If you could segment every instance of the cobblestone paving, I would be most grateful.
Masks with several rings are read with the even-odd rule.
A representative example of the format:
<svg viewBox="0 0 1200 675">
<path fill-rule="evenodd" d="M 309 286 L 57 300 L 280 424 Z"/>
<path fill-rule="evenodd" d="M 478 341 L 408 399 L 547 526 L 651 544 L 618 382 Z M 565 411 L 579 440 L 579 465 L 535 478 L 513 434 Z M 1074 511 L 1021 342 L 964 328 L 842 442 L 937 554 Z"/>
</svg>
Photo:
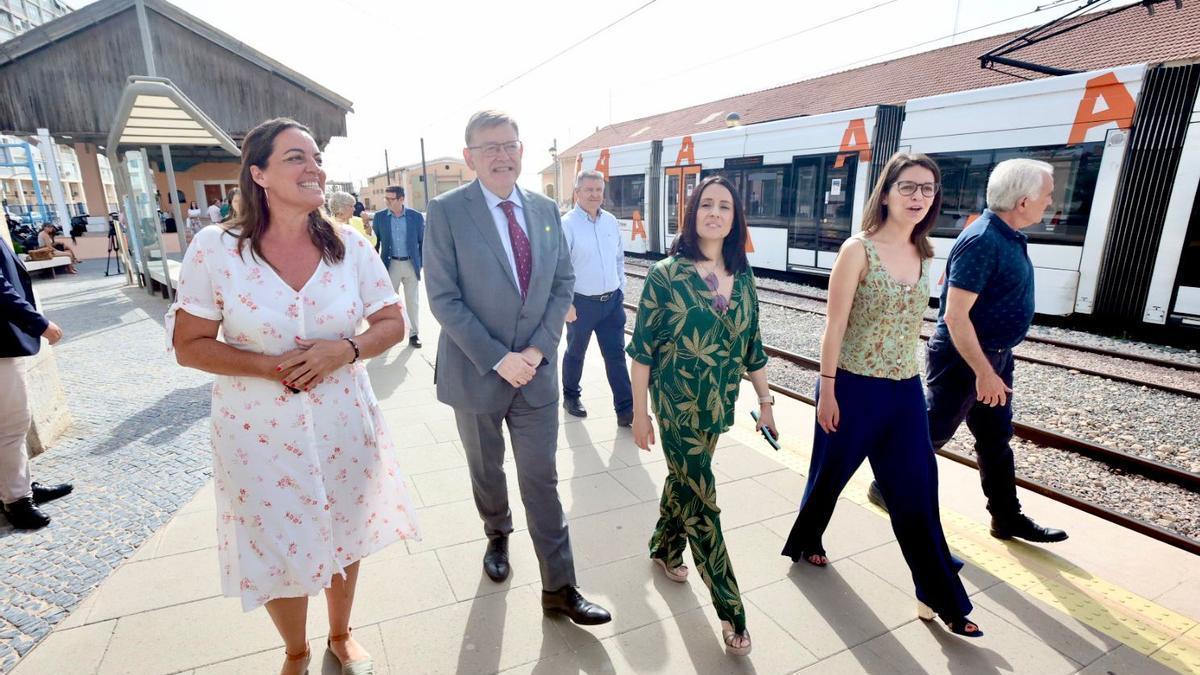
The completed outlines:
<svg viewBox="0 0 1200 675">
<path fill-rule="evenodd" d="M 164 349 L 162 318 L 167 301 L 124 283 L 124 277 L 103 277 L 103 260 L 82 262 L 79 275 L 34 281 L 45 313 L 63 328 L 65 337 L 54 350 L 73 421 L 65 435 L 32 462 L 33 479 L 48 482 L 72 481 L 75 493 L 43 507 L 53 520 L 50 526 L 33 533 L 15 531 L 0 517 L 0 673 L 6 672 L 113 571 L 129 555 L 193 496 L 211 473 L 207 426 L 211 377 L 178 367 Z"/>
</svg>

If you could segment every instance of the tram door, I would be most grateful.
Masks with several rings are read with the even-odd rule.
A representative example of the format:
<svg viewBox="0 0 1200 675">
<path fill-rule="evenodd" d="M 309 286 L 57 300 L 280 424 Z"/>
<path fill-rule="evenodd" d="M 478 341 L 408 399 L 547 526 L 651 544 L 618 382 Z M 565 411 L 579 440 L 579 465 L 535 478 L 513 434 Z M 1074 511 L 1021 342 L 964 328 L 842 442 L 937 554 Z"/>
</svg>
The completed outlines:
<svg viewBox="0 0 1200 675">
<path fill-rule="evenodd" d="M 664 244 L 663 254 L 668 250 L 684 221 L 687 201 L 692 192 L 699 183 L 701 167 L 697 166 L 665 167 L 666 185 L 665 192 L 666 206 L 665 210 L 666 216 L 665 221 L 666 233 L 663 238 Z"/>
<path fill-rule="evenodd" d="M 842 164 L 838 166 L 837 154 L 820 156 L 798 157 L 793 160 L 793 171 L 795 190 L 795 208 L 789 235 L 789 265 L 830 269 L 842 242 L 849 236 L 853 213 L 854 180 L 858 159 L 855 155 L 843 156 Z"/>
</svg>

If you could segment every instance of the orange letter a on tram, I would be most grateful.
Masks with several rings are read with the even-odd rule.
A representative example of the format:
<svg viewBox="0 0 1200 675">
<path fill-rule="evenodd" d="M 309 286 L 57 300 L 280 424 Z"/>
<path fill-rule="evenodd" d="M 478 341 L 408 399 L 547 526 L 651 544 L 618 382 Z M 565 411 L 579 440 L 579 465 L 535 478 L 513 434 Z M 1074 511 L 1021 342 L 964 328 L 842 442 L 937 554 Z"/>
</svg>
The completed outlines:
<svg viewBox="0 0 1200 675">
<path fill-rule="evenodd" d="M 609 149 L 602 149 L 594 169 L 602 174 L 607 182 L 609 175 L 610 153 Z"/>
<path fill-rule="evenodd" d="M 1135 109 L 1135 102 L 1125 85 L 1116 77 L 1115 73 L 1109 72 L 1087 81 L 1083 97 L 1078 107 L 1074 122 L 1071 128 L 1067 145 L 1074 145 L 1084 142 L 1087 132 L 1092 128 L 1114 122 L 1120 129 L 1130 129 Z M 1102 98 L 1107 106 L 1102 110 L 1096 111 L 1097 100 Z"/>
<path fill-rule="evenodd" d="M 689 135 L 682 138 L 680 149 L 677 154 L 675 162 L 675 166 L 695 165 L 695 152 L 692 137 Z"/>
<path fill-rule="evenodd" d="M 864 119 L 854 119 L 849 122 L 842 138 L 839 153 L 834 164 L 834 168 L 839 168 L 843 166 L 847 157 L 854 152 L 858 152 L 861 161 L 871 161 L 871 150 Z"/>
<path fill-rule="evenodd" d="M 632 215 L 631 232 L 631 242 L 640 236 L 644 240 L 648 240 L 647 234 L 645 229 L 643 219 L 640 210 L 635 210 Z"/>
</svg>

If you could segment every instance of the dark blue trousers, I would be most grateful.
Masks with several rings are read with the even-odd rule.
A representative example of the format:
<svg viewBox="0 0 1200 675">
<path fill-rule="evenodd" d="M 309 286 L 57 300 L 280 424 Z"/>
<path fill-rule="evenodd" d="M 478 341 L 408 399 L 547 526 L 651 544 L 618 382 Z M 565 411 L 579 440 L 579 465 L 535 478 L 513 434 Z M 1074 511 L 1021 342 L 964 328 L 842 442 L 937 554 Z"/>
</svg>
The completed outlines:
<svg viewBox="0 0 1200 675">
<path fill-rule="evenodd" d="M 626 315 L 623 306 L 623 293 L 617 290 L 604 302 L 576 294 L 573 301 L 577 317 L 575 321 L 567 324 L 567 346 L 563 359 L 562 371 L 563 391 L 565 397 L 579 397 L 582 391 L 580 385 L 586 352 L 591 337 L 594 332 L 604 361 L 608 381 L 612 391 L 615 411 L 619 414 L 632 410 L 632 388 L 625 358 L 625 335 Z"/>
<path fill-rule="evenodd" d="M 858 375 L 839 369 L 836 374 L 836 395 L 841 415 L 837 431 L 828 435 L 817 424 L 807 485 L 801 507 L 782 554 L 795 559 L 815 553 L 824 554 L 822 538 L 843 488 L 865 458 L 869 461 L 888 508 L 893 530 L 913 578 L 917 598 L 940 614 L 953 617 L 969 615 L 972 606 L 957 573 L 963 564 L 950 554 L 939 515 L 937 466 L 930 439 L 922 387 L 919 376 L 900 381 Z M 818 382 L 817 397 L 821 395 Z"/>
<path fill-rule="evenodd" d="M 976 376 L 947 337 L 936 335 L 928 342 L 926 375 L 928 418 L 933 447 L 940 448 L 950 440 L 964 420 L 973 434 L 982 487 L 988 501 L 988 510 L 997 520 L 1009 520 L 1020 514 L 1021 508 L 1017 497 L 1013 451 L 1009 443 L 1014 433 L 1012 422 L 1012 394 L 1008 394 L 1006 405 L 990 407 L 976 401 Z M 985 351 L 985 355 L 996 372 L 1011 390 L 1013 382 L 1014 360 L 1011 350 Z"/>
</svg>

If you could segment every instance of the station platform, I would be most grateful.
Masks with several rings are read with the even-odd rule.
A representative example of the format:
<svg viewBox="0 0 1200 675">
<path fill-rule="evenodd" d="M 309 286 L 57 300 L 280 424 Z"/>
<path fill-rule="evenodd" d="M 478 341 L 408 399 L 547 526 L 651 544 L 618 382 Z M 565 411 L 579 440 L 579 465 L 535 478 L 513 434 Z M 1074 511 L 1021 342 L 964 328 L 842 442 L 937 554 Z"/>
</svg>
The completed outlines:
<svg viewBox="0 0 1200 675">
<path fill-rule="evenodd" d="M 423 304 L 421 350 L 400 346 L 368 364 L 375 390 L 398 443 L 424 539 L 400 543 L 364 561 L 353 616 L 355 635 L 374 656 L 377 673 L 964 673 L 1200 673 L 1200 559 L 1027 491 L 1020 495 L 1026 511 L 1040 522 L 1069 530 L 1069 541 L 1044 547 L 990 538 L 976 472 L 939 458 L 943 520 L 953 551 L 968 563 L 963 573 L 984 638 L 969 640 L 917 619 L 911 581 L 886 516 L 865 501 L 870 468 L 865 466 L 845 492 L 825 540 L 832 563 L 824 570 L 779 555 L 803 492 L 812 434 L 813 410 L 798 402 L 778 396 L 777 413 L 783 450 L 774 452 L 754 431 L 748 411 L 757 404 L 748 383 L 744 385 L 734 428 L 722 437 L 715 458 L 717 492 L 730 555 L 746 604 L 754 653 L 744 658 L 725 656 L 716 615 L 698 573 L 685 584 L 670 583 L 647 559 L 647 541 L 656 519 L 665 463 L 660 453 L 637 450 L 628 430 L 617 427 L 599 353 L 592 344 L 585 370 L 585 421 L 561 414 L 558 451 L 559 492 L 568 515 L 580 587 L 585 595 L 613 610 L 613 623 L 588 629 L 542 615 L 539 604 L 540 583 L 512 465 L 508 463 L 516 532 L 511 539 L 513 576 L 504 584 L 492 583 L 480 569 L 485 543 L 451 409 L 437 402 L 432 384 L 437 324 Z M 220 597 L 211 480 L 12 670 L 19 675 L 187 673 L 193 675 L 277 673 L 283 646 L 265 611 L 241 612 L 239 599 Z M 311 673 L 335 673 L 335 664 L 321 660 L 325 641 L 325 604 L 317 597 L 310 603 Z"/>
</svg>

